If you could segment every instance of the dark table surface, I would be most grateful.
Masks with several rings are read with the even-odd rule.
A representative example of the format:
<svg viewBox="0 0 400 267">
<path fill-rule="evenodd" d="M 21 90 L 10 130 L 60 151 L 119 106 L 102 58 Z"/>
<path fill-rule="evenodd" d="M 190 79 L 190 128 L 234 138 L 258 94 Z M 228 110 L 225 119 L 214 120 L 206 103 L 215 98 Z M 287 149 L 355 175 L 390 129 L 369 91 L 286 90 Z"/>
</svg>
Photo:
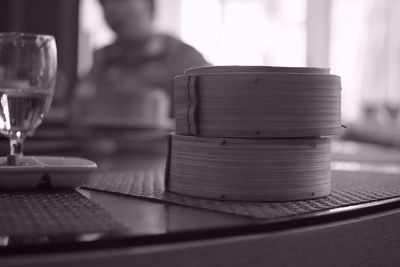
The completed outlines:
<svg viewBox="0 0 400 267">
<path fill-rule="evenodd" d="M 61 267 L 63 263 L 69 264 L 83 253 L 98 253 L 108 249 L 112 250 L 117 248 L 122 254 L 125 248 L 145 246 L 167 245 L 174 246 L 186 242 L 200 242 L 222 238 L 240 237 L 271 232 L 262 220 L 246 217 L 198 209 L 154 201 L 145 200 L 127 196 L 87 189 L 78 189 L 79 192 L 105 209 L 116 220 L 120 222 L 130 230 L 119 236 L 117 235 L 96 246 L 96 237 L 80 252 L 74 249 L 75 240 L 66 239 L 60 249 L 50 252 L 38 249 L 33 254 L 28 247 L 40 247 L 39 243 L 21 243 L 21 248 L 0 257 L 0 265 L 20 266 L 45 266 L 55 264 L 59 258 Z M 72 156 L 78 156 L 90 159 L 97 163 L 100 171 L 127 170 L 144 170 L 161 169 L 165 166 L 166 156 L 166 147 L 165 138 L 155 135 L 153 139 L 145 139 L 131 140 L 127 138 L 121 138 L 116 142 L 108 137 L 98 137 L 79 139 L 61 137 L 48 140 L 44 137 L 28 140 L 26 146 L 26 154 L 38 154 Z M 375 170 L 386 172 L 400 173 L 400 150 L 392 148 L 346 141 L 334 140 L 332 147 L 333 168 L 342 169 Z M 5 139 L 0 144 L 0 150 L 5 152 L 9 148 Z M 380 212 L 386 213 L 395 210 L 398 206 L 392 206 Z M 129 261 L 123 260 L 116 265 L 124 266 Z M 293 229 L 306 226 L 293 224 Z M 60 253 L 69 257 L 61 257 Z M 97 261 L 96 266 L 102 266 Z M 335 218 L 330 224 L 339 219 Z M 327 220 L 320 223 L 327 224 Z M 160 263 L 156 259 L 153 263 Z M 318 225 L 317 220 L 313 225 Z M 368 217 L 372 214 L 364 214 Z M 75 262 L 87 262 L 81 260 Z"/>
</svg>

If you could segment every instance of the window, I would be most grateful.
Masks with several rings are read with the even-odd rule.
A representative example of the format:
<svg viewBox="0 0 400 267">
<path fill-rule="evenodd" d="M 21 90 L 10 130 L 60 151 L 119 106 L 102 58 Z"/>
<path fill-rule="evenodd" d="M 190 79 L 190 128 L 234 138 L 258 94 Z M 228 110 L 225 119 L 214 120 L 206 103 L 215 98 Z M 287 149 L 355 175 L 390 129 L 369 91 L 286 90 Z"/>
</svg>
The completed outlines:
<svg viewBox="0 0 400 267">
<path fill-rule="evenodd" d="M 200 1 L 182 0 L 182 8 L 181 35 L 182 39 L 201 50 L 212 63 L 220 65 L 281 65 L 304 66 L 306 62 L 305 48 L 306 44 L 305 24 L 306 14 L 306 0 L 249 0 L 245 1 L 235 0 L 204 0 Z"/>
<path fill-rule="evenodd" d="M 400 24 L 400 2 L 395 0 L 334 0 L 332 9 L 331 64 L 333 71 L 342 76 L 343 95 L 342 102 L 344 115 L 350 119 L 361 118 L 363 108 L 372 105 L 380 109 L 386 106 L 400 106 L 400 32 L 398 28 Z"/>
</svg>

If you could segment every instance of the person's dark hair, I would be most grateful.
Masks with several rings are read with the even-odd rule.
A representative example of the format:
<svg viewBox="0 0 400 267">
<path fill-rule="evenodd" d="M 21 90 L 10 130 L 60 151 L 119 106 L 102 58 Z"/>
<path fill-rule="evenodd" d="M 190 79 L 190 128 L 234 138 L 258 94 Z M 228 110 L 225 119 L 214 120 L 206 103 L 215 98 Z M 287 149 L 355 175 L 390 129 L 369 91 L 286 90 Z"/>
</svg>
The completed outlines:
<svg viewBox="0 0 400 267">
<path fill-rule="evenodd" d="M 156 11 L 156 7 L 155 0 L 147 0 L 148 3 L 150 8 L 151 15 L 154 17 Z M 104 5 L 105 0 L 99 0 L 99 3 L 102 5 Z"/>
<path fill-rule="evenodd" d="M 149 2 L 150 8 L 151 13 L 153 17 L 154 17 L 156 9 L 155 4 L 155 0 L 146 0 Z"/>
</svg>

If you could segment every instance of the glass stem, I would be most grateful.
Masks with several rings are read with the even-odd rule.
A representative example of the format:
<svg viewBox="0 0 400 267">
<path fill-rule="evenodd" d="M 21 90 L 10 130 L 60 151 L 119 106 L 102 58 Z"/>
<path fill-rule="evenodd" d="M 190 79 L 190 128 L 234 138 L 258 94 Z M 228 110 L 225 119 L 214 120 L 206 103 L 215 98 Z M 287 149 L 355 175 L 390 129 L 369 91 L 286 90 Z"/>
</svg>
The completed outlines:
<svg viewBox="0 0 400 267">
<path fill-rule="evenodd" d="M 11 138 L 10 141 L 10 155 L 15 157 L 18 158 L 23 156 L 23 145 L 24 139 L 22 138 Z"/>
</svg>

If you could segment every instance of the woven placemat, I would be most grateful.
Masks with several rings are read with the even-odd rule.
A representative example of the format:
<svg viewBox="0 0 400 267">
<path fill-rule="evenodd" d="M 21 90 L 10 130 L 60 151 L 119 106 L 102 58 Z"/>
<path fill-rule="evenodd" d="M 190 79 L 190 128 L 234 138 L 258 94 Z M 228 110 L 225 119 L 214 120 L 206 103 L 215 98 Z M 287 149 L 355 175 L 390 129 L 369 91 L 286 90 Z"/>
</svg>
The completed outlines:
<svg viewBox="0 0 400 267">
<path fill-rule="evenodd" d="M 248 202 L 226 201 L 211 200 L 191 197 L 165 192 L 164 185 L 164 175 L 163 171 L 133 171 L 131 172 L 99 172 L 91 178 L 86 187 L 93 189 L 110 192 L 125 194 L 137 197 L 156 200 L 193 207 L 264 219 L 282 219 L 285 217 L 327 210 L 331 209 L 372 202 L 391 198 L 400 197 L 400 174 L 390 174 L 358 172 L 336 171 L 332 171 L 332 193 L 327 197 L 313 200 L 282 202 Z"/>
<path fill-rule="evenodd" d="M 86 198 L 77 192 L 73 191 L 60 192 L 54 191 L 52 192 L 0 192 L 0 235 L 58 235 L 69 234 L 109 232 L 119 231 L 123 229 L 123 225 L 115 221 L 105 210 L 95 203 Z"/>
</svg>

